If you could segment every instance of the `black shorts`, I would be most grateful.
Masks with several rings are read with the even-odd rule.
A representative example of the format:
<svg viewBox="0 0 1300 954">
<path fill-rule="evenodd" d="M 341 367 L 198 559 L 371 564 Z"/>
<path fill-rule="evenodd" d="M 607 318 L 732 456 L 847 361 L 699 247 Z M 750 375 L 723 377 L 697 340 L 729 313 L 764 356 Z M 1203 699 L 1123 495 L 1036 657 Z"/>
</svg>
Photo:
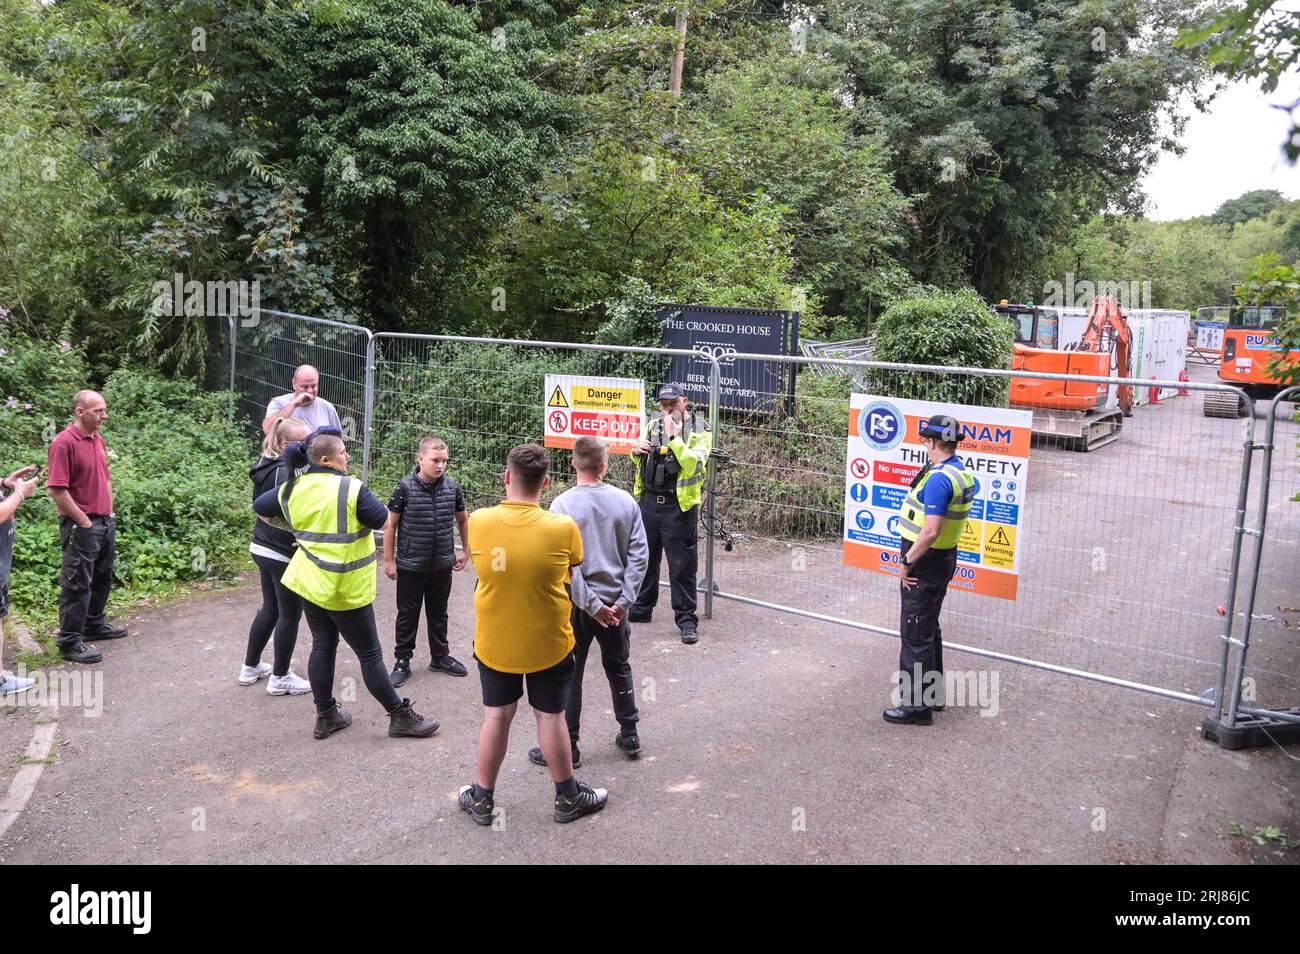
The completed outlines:
<svg viewBox="0 0 1300 954">
<path fill-rule="evenodd" d="M 0 619 L 6 618 L 9 614 L 8 582 L 0 583 Z"/>
<path fill-rule="evenodd" d="M 483 696 L 483 704 L 487 707 L 505 707 L 517 702 L 523 695 L 525 677 L 527 681 L 528 704 L 542 713 L 557 714 L 564 711 L 568 700 L 569 690 L 576 668 L 574 653 L 570 652 L 561 662 L 547 669 L 526 674 L 502 672 L 489 667 L 479 660 L 478 664 Z"/>
</svg>

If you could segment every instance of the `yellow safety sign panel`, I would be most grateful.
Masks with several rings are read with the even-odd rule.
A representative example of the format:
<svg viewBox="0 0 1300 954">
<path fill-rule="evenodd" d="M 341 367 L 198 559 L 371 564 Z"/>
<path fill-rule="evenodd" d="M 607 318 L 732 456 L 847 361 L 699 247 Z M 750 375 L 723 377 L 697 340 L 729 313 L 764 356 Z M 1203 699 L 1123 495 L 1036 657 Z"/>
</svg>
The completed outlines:
<svg viewBox="0 0 1300 954">
<path fill-rule="evenodd" d="M 984 522 L 984 547 L 983 562 L 990 566 L 1010 568 L 1015 565 L 1015 552 L 1017 528 L 990 522 Z"/>
<path fill-rule="evenodd" d="M 626 387 L 617 387 L 598 384 L 580 383 L 575 382 L 571 385 L 570 392 L 574 410 L 609 411 L 639 413 L 642 407 L 642 388 Z"/>
<path fill-rule="evenodd" d="M 566 408 L 570 406 L 560 386 L 556 385 L 547 406 L 552 407 Z"/>
</svg>

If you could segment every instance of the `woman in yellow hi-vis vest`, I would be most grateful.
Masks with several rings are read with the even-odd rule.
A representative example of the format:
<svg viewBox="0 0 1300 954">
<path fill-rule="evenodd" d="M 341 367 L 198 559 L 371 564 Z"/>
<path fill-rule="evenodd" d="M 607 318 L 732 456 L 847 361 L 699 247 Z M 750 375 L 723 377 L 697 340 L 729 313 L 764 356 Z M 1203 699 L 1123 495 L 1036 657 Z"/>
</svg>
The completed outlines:
<svg viewBox="0 0 1300 954">
<path fill-rule="evenodd" d="M 900 628 L 901 646 L 896 706 L 883 712 L 886 721 L 899 724 L 932 724 L 932 712 L 944 708 L 944 691 L 940 611 L 957 563 L 957 545 L 975 495 L 975 482 L 956 453 L 961 431 L 958 420 L 938 413 L 920 425 L 919 433 L 930 460 L 914 479 L 899 513 L 902 578 L 900 585 L 902 607 Z"/>
<path fill-rule="evenodd" d="M 356 653 L 367 689 L 390 713 L 389 737 L 428 737 L 438 729 L 438 721 L 421 717 L 406 699 L 399 697 L 388 679 L 373 608 L 377 587 L 377 552 L 372 532 L 383 529 L 389 515 L 386 507 L 367 487 L 347 473 L 348 453 L 339 433 L 318 432 L 308 440 L 307 453 L 310 464 L 306 472 L 259 496 L 253 506 L 259 518 L 285 520 L 297 543 L 293 557 L 280 582 L 302 598 L 313 641 L 307 672 L 318 711 L 313 736 L 319 740 L 350 725 L 353 717 L 338 705 L 332 694 L 337 649 L 340 635 Z"/>
</svg>

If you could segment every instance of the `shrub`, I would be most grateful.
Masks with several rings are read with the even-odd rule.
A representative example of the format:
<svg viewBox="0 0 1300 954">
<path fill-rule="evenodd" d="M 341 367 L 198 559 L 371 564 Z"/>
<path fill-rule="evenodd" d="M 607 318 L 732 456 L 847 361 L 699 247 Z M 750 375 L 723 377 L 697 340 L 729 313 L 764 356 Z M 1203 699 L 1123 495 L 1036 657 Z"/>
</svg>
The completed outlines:
<svg viewBox="0 0 1300 954">
<path fill-rule="evenodd" d="M 874 359 L 882 362 L 996 369 L 1010 369 L 1014 337 L 1011 322 L 995 313 L 972 289 L 953 292 L 941 292 L 907 299 L 890 306 L 878 321 L 874 335 Z M 931 373 L 872 370 L 867 376 L 868 390 L 897 397 L 985 406 L 1006 406 L 1010 379 L 964 375 L 936 375 Z"/>
<path fill-rule="evenodd" d="M 251 530 L 250 491 L 246 471 L 251 461 L 250 447 L 233 421 L 230 394 L 205 392 L 188 380 L 167 378 L 156 372 L 126 369 L 112 373 L 102 389 L 110 412 L 104 431 L 112 472 L 118 528 L 113 607 L 120 609 L 188 580 L 229 576 L 246 566 L 247 545 Z M 0 320 L 0 471 L 6 474 L 28 463 L 46 463 L 48 443 L 69 422 L 71 395 L 90 380 L 81 349 L 66 339 L 49 342 L 30 339 Z M 56 623 L 61 559 L 57 510 L 44 492 L 35 494 L 19 511 L 10 594 L 14 610 L 39 631 Z"/>
</svg>

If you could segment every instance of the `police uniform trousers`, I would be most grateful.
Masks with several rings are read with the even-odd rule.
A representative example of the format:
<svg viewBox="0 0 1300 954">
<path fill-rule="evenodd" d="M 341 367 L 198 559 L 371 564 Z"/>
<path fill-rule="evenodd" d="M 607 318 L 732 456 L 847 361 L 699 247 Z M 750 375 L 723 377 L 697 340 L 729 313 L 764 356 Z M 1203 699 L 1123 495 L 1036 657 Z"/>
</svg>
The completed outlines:
<svg viewBox="0 0 1300 954">
<path fill-rule="evenodd" d="M 660 564 L 663 554 L 667 555 L 672 606 L 678 628 L 695 628 L 698 624 L 696 613 L 697 553 L 699 514 L 698 505 L 685 512 L 680 511 L 675 492 L 659 493 L 646 489 L 642 493 L 639 503 L 648 543 L 648 567 L 636 601 L 630 613 L 630 617 L 649 617 L 656 605 L 659 593 Z"/>
<path fill-rule="evenodd" d="M 903 587 L 900 577 L 901 611 L 900 632 L 901 636 L 900 669 L 902 676 L 902 706 L 923 706 L 922 686 L 913 686 L 918 667 L 923 680 L 937 679 L 939 687 L 936 698 L 941 705 L 943 697 L 942 682 L 943 665 L 940 614 L 950 581 L 954 576 L 957 564 L 957 549 L 938 550 L 931 547 L 914 566 L 903 571 L 903 575 L 917 578 L 917 585 L 910 589 Z M 903 540 L 902 553 L 905 557 L 913 542 Z"/>
</svg>

